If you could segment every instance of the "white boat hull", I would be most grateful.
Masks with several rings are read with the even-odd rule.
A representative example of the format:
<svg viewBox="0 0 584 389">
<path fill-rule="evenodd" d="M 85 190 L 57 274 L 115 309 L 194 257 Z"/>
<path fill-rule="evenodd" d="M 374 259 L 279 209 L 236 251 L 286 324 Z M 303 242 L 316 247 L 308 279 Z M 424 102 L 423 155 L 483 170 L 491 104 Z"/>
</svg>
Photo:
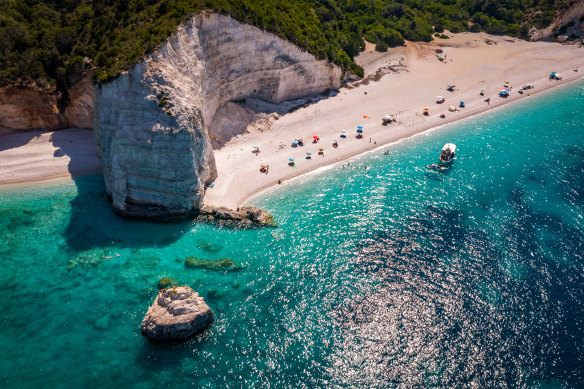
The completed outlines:
<svg viewBox="0 0 584 389">
<path fill-rule="evenodd" d="M 454 159 L 456 155 L 456 145 L 455 145 L 451 143 L 447 143 L 443 148 L 441 153 L 440 156 L 440 163 L 443 164 L 451 164 Z"/>
</svg>

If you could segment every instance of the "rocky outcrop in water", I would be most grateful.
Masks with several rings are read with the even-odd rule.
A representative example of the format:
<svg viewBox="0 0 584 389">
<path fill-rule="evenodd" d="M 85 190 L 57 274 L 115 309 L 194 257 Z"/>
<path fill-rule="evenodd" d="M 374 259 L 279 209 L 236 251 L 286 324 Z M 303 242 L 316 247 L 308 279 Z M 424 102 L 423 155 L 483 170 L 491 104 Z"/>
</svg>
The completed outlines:
<svg viewBox="0 0 584 389">
<path fill-rule="evenodd" d="M 190 256 L 185 259 L 185 267 L 189 268 L 204 269 L 216 271 L 237 271 L 243 269 L 243 266 L 228 258 L 214 259 L 202 259 Z"/>
<path fill-rule="evenodd" d="M 324 61 L 319 61 L 293 44 L 252 26 L 243 24 L 227 16 L 209 13 L 203 13 L 195 16 L 178 28 L 177 32 L 156 52 L 114 80 L 96 88 L 93 121 L 96 141 L 102 162 L 107 192 L 116 211 L 127 216 L 154 218 L 163 218 L 199 212 L 206 184 L 214 180 L 217 174 L 210 141 L 214 129 L 210 126 L 221 107 L 232 102 L 252 98 L 276 104 L 303 96 L 315 95 L 340 86 L 342 71 L 337 67 Z M 216 139 L 225 139 L 225 134 L 221 133 Z"/>
<path fill-rule="evenodd" d="M 269 213 L 259 208 L 252 206 L 239 208 L 235 210 L 225 207 L 215 207 L 207 205 L 203 205 L 199 214 L 199 219 L 211 221 L 223 221 L 232 223 L 236 227 L 276 227 L 278 226 L 273 216 Z"/>
<path fill-rule="evenodd" d="M 148 310 L 141 324 L 141 328 L 142 334 L 152 340 L 159 341 L 177 340 L 186 339 L 201 331 L 210 325 L 214 320 L 213 313 L 209 307 L 199 295 L 188 286 L 180 286 L 168 289 L 161 290 L 154 302 Z"/>
</svg>

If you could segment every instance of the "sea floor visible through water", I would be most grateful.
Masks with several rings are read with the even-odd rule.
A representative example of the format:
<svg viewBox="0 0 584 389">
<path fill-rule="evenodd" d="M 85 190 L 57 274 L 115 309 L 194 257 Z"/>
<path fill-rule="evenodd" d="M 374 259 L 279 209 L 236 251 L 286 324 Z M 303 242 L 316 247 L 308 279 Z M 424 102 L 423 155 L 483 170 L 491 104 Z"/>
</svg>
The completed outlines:
<svg viewBox="0 0 584 389">
<path fill-rule="evenodd" d="M 318 173 L 307 175 L 253 197 L 250 202 L 273 213 L 281 227 L 243 230 L 194 222 L 160 223 L 126 220 L 114 215 L 107 201 L 101 176 L 78 177 L 72 183 L 0 190 L 0 282 L 4 292 L 0 331 L 0 388 L 70 387 L 448 387 L 575 387 L 584 386 L 584 83 L 580 82 L 532 99 L 405 140 Z M 156 294 L 161 277 L 171 277 L 201 293 L 217 317 L 212 327 L 186 342 L 166 345 L 152 344 L 140 335 L 140 322 Z M 458 145 L 458 157 L 446 172 L 429 171 L 424 166 L 437 161 L 442 146 L 449 141 Z M 207 259 L 230 258 L 238 264 L 232 271 L 185 267 L 186 256 Z"/>
</svg>

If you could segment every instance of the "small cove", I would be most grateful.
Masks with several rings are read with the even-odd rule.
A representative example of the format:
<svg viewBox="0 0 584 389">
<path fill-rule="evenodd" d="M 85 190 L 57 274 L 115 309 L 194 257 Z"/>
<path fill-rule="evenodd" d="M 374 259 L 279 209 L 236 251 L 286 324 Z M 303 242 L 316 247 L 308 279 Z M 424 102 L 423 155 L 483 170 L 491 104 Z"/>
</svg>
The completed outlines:
<svg viewBox="0 0 584 389">
<path fill-rule="evenodd" d="M 584 323 L 584 133 L 582 81 L 565 88 L 404 141 L 352 160 L 350 167 L 335 166 L 257 195 L 250 201 L 276 215 L 279 229 L 236 230 L 208 224 L 180 223 L 152 223 L 120 219 L 110 210 L 100 176 L 77 177 L 73 183 L 0 191 L 0 281 L 9 295 L 0 302 L 3 322 L 1 337 L 0 387 L 147 387 L 298 386 L 352 386 L 371 387 L 416 386 L 578 386 L 584 382 L 582 334 Z M 140 334 L 139 323 L 156 294 L 158 279 L 169 276 L 198 290 L 215 313 L 216 322 L 209 330 L 182 344 L 165 346 L 149 344 Z M 211 259 L 231 258 L 244 268 L 231 272 L 184 268 L 187 256 Z M 460 152 L 451 170 L 441 173 L 427 171 L 423 166 L 436 161 L 443 143 L 456 142 Z"/>
</svg>

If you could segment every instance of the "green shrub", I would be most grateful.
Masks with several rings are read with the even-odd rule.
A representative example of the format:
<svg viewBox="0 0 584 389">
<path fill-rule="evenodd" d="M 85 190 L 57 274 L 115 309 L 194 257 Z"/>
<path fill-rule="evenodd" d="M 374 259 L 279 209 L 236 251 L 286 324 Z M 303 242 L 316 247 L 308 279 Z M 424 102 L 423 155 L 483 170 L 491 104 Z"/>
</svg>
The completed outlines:
<svg viewBox="0 0 584 389">
<path fill-rule="evenodd" d="M 383 41 L 381 41 L 376 44 L 375 50 L 379 52 L 385 52 L 387 51 L 389 47 L 387 43 Z"/>
<path fill-rule="evenodd" d="M 363 37 L 383 48 L 404 44 L 404 38 L 417 41 L 430 41 L 434 32 L 441 34 L 446 29 L 455 32 L 468 30 L 468 21 L 473 20 L 472 32 L 479 29 L 498 34 L 506 33 L 526 38 L 530 26 L 541 28 L 549 25 L 558 9 L 567 9 L 577 0 L 459 0 L 404 1 L 400 0 L 207 0 L 116 0 L 98 1 L 76 0 L 0 0 L 0 85 L 16 81 L 35 81 L 46 87 L 66 88 L 73 84 L 87 68 L 84 58 L 88 58 L 96 68 L 95 76 L 98 81 L 108 80 L 138 61 L 161 44 L 175 31 L 178 25 L 195 12 L 207 9 L 230 15 L 236 19 L 259 27 L 291 41 L 322 59 L 328 59 L 356 74 L 362 74 L 362 69 L 352 60 L 364 47 Z"/>
<path fill-rule="evenodd" d="M 477 23 L 474 24 L 470 27 L 470 31 L 473 32 L 480 32 L 481 30 L 481 25 Z"/>
</svg>

